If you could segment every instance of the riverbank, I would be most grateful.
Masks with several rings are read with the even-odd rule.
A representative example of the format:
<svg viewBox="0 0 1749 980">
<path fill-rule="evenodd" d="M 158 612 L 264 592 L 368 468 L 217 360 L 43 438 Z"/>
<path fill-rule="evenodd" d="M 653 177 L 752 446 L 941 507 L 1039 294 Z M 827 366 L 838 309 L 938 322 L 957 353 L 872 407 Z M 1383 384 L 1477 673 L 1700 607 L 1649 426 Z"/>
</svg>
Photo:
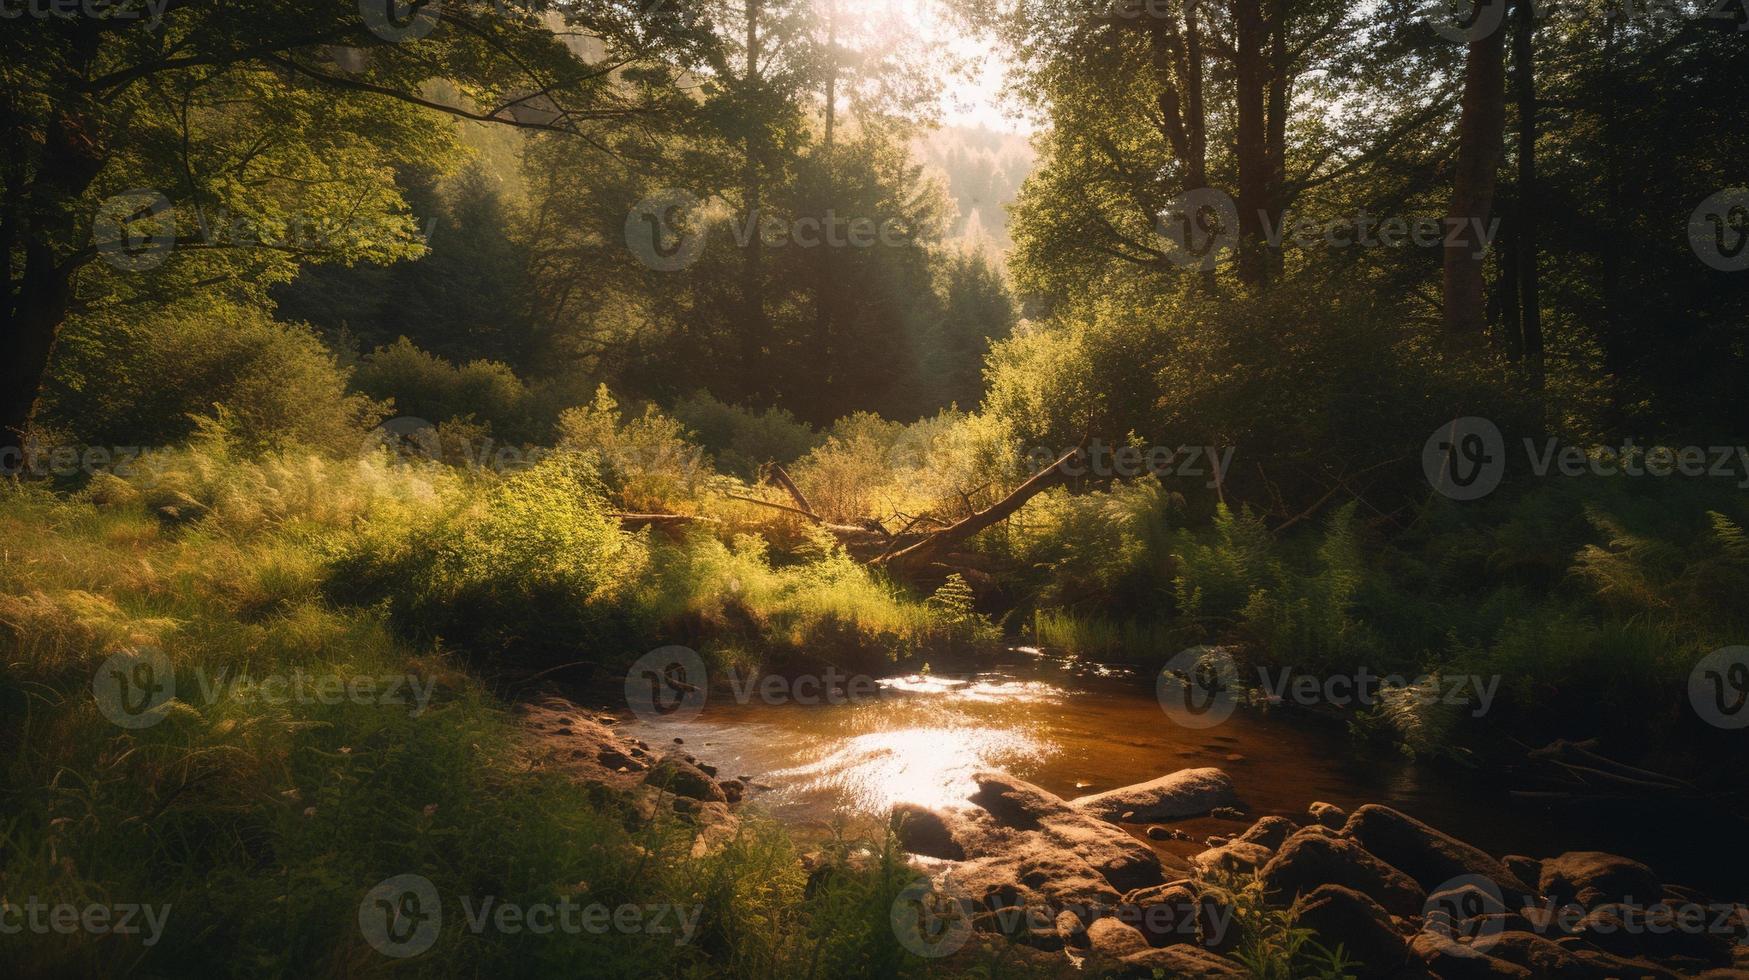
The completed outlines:
<svg viewBox="0 0 1749 980">
<path fill-rule="evenodd" d="M 774 815 L 792 783 L 768 778 L 786 766 L 734 766 L 707 735 L 644 736 L 603 759 L 594 729 L 549 714 L 516 714 L 549 681 L 587 675 L 625 678 L 626 664 L 662 643 L 697 641 L 707 669 L 806 673 L 828 667 L 882 677 L 893 663 L 951 664 L 939 651 L 989 647 L 991 627 L 958 588 L 919 598 L 829 548 L 773 556 L 754 532 L 665 536 L 619 524 L 586 468 L 565 459 L 502 479 L 471 476 L 434 463 L 239 456 L 210 447 L 168 452 L 150 482 L 100 477 L 75 496 L 18 485 L 0 491 L 0 538 L 10 543 L 0 575 L 0 743 L 7 749 L 0 789 L 0 897 L 15 909 L 69 908 L 103 922 L 139 906 L 154 909 L 154 933 L 29 931 L 0 939 L 26 976 L 270 972 L 423 975 L 539 971 L 587 962 L 601 975 L 988 975 L 989 962 L 922 957 L 895 940 L 891 910 L 919 875 L 885 828 L 888 806 L 862 807 L 865 818 L 798 833 Z M 1406 771 L 1355 756 L 1351 742 L 1263 724 L 1255 746 L 1226 733 L 1163 747 L 1143 737 L 1171 725 L 1147 685 L 1129 709 L 1077 696 L 1107 669 L 1078 659 L 1058 682 L 967 682 L 965 704 L 1013 707 L 1015 726 L 896 719 L 876 731 L 843 729 L 850 752 L 815 757 L 805 778 L 827 784 L 872 762 L 901 788 L 944 765 L 969 776 L 994 768 L 1032 779 L 1024 756 L 1072 728 L 1062 799 L 1177 768 L 1224 768 L 1247 795 L 1297 779 L 1320 800 L 1339 766 L 1373 767 L 1393 779 Z M 1194 839 L 1161 842 L 1158 852 L 1187 862 L 1212 835 L 1239 836 L 1253 823 L 1208 815 L 1173 826 Z M 1008 943 L 990 948 L 1009 973 L 1063 968 L 1062 951 Z M 919 667 L 911 690 L 885 703 L 940 713 L 925 698 L 950 678 Z M 1334 801 L 1350 809 L 1368 802 L 1408 803 L 1362 783 Z M 1646 828 L 1643 837 L 1719 840 L 1681 809 L 1682 835 Z M 745 727 L 746 739 L 820 746 L 779 729 Z M 705 800 L 635 774 L 657 770 L 700 786 Z M 535 931 L 552 913 L 583 928 Z M 723 782 L 748 775 L 738 807 Z M 1613 806 L 1595 808 L 1600 821 L 1624 822 Z M 1293 755 L 1268 750 L 1270 739 L 1297 747 Z"/>
<path fill-rule="evenodd" d="M 1005 953 L 1037 969 L 1095 976 L 1319 976 L 1468 978 L 1740 976 L 1749 969 L 1749 913 L 1740 894 L 1713 894 L 1665 880 L 1639 860 L 1599 851 L 1568 851 L 1545 856 L 1493 855 L 1386 805 L 1364 804 L 1352 811 L 1320 800 L 1295 817 L 1251 815 L 1240 785 L 1221 768 L 1203 767 L 1068 800 L 999 770 L 975 772 L 968 796 L 937 808 L 901 803 L 890 810 L 890 827 L 914 874 L 892 907 L 893 942 L 914 958 L 949 965 Z M 638 796 L 652 813 L 668 805 L 699 816 L 695 854 L 723 844 L 729 808 L 754 789 L 770 790 L 755 777 L 722 778 L 680 738 L 660 747 L 625 733 L 618 718 L 595 717 L 560 700 L 524 709 L 525 731 L 577 777 Z M 1210 816 L 1233 822 L 1234 833 L 1197 840 L 1181 829 Z M 797 858 L 812 882 L 825 875 L 819 854 Z"/>
<path fill-rule="evenodd" d="M 1351 813 L 1317 802 L 1298 821 L 1268 815 L 1232 837 L 1211 837 L 1188 861 L 1166 859 L 1143 843 L 1142 828 L 1242 805 L 1232 779 L 1218 769 L 1196 769 L 1069 801 L 1001 772 L 981 772 L 965 807 L 940 810 L 901 808 L 894 821 L 906 849 L 929 858 L 930 892 L 918 905 L 940 950 L 988 933 L 1054 951 L 1097 975 L 1245 976 L 1474 977 L 1739 977 L 1749 966 L 1749 915 L 1738 896 L 1715 896 L 1661 880 L 1642 862 L 1603 852 L 1568 852 L 1540 858 L 1489 854 L 1391 808 L 1369 803 Z"/>
</svg>

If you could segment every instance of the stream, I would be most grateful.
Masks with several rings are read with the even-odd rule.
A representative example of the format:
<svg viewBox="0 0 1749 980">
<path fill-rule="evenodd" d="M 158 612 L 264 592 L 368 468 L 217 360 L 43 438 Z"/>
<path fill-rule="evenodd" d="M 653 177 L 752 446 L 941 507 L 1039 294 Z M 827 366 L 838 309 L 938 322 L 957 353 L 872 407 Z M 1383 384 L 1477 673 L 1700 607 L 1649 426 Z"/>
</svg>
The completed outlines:
<svg viewBox="0 0 1749 980">
<path fill-rule="evenodd" d="M 1386 753 L 1361 753 L 1340 726 L 1288 712 L 1242 708 L 1213 728 L 1193 728 L 1174 720 L 1154 696 L 1153 674 L 1018 649 L 972 675 L 907 675 L 881 679 L 878 696 L 837 703 L 777 703 L 713 689 L 700 713 L 688 720 L 628 721 L 624 730 L 659 748 L 680 738 L 687 750 L 728 776 L 746 777 L 766 788 L 752 796 L 755 806 L 803 833 L 825 832 L 836 820 L 882 816 L 896 802 L 938 807 L 959 805 L 974 788 L 970 775 L 982 768 L 1002 769 L 1066 798 L 1106 791 L 1189 767 L 1215 766 L 1229 772 L 1248 811 L 1243 821 L 1210 817 L 1174 821 L 1192 840 L 1148 841 L 1160 851 L 1188 856 L 1203 849 L 1206 836 L 1240 833 L 1261 815 L 1278 814 L 1304 821 L 1307 804 L 1324 800 L 1348 810 L 1367 802 L 1388 804 L 1496 855 L 1519 853 L 1541 858 L 1570 850 L 1605 850 L 1643 860 L 1671 880 L 1736 895 L 1745 891 L 1742 865 L 1724 840 L 1741 839 L 1741 824 L 1709 831 L 1697 819 L 1675 834 L 1669 826 L 1598 805 L 1555 808 L 1513 797 L 1502 774 L 1420 763 Z"/>
</svg>

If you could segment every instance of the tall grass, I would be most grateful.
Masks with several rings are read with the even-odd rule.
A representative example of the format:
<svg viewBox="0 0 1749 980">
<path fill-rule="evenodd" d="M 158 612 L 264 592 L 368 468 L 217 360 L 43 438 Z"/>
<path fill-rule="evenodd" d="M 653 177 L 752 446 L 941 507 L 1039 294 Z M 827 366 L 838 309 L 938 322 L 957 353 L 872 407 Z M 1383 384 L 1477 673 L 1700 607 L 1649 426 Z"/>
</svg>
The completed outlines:
<svg viewBox="0 0 1749 980">
<path fill-rule="evenodd" d="M 886 916 L 906 876 L 897 850 L 879 838 L 841 847 L 823 859 L 831 871 L 810 887 L 793 843 L 782 830 L 753 819 L 721 850 L 694 855 L 691 834 L 671 817 L 636 822 L 613 794 L 528 767 L 514 719 L 476 677 L 472 662 L 406 629 L 395 603 L 433 616 L 461 596 L 479 616 L 533 609 L 545 590 L 704 611 L 738 602 L 769 620 L 759 635 L 789 632 L 803 645 L 836 620 L 900 635 L 944 628 L 936 613 L 882 585 L 840 555 L 780 568 L 746 545 L 734 549 L 708 539 L 653 546 L 606 524 L 574 471 L 557 469 L 472 489 L 445 475 L 369 461 L 237 460 L 193 453 L 171 457 L 157 486 L 111 485 L 77 500 L 13 486 L 0 489 L 0 747 L 0 898 L 13 902 L 169 905 L 165 933 L 151 947 L 138 936 L 33 934 L 3 937 L 7 971 L 22 975 L 538 975 L 581 970 L 598 976 L 909 976 L 929 966 L 896 950 Z M 685 943 L 672 934 L 472 931 L 459 897 L 476 902 L 678 905 L 697 910 L 698 936 Z M 358 926 L 360 902 L 377 882 L 400 873 L 426 876 L 445 903 L 436 946 L 411 960 L 392 960 L 369 946 Z M 101 665 L 117 651 L 157 649 L 173 668 L 176 696 L 151 726 L 125 729 L 106 717 L 91 693 Z M 317 678 L 413 676 L 432 688 L 430 705 L 272 696 L 224 682 L 302 673 Z M 395 569 L 384 603 L 346 601 L 331 576 L 356 562 Z M 658 575 L 649 554 L 676 560 Z M 698 589 L 682 602 L 665 589 Z"/>
</svg>

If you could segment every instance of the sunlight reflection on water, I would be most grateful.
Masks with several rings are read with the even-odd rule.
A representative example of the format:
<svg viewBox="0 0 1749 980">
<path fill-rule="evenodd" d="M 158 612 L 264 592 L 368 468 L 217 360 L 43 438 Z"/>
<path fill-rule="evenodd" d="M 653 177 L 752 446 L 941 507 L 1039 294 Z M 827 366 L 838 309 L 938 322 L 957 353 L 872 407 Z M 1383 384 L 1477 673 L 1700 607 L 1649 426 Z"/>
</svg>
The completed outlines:
<svg viewBox="0 0 1749 980">
<path fill-rule="evenodd" d="M 981 768 L 1010 766 L 1022 761 L 1039 761 L 1047 754 L 1045 747 L 1020 729 L 983 729 L 960 727 L 912 727 L 873 732 L 851 737 L 814 762 L 770 774 L 773 780 L 794 782 L 799 793 L 830 792 L 857 810 L 879 813 L 902 801 L 932 807 L 960 806 L 975 788 L 971 776 Z"/>
<path fill-rule="evenodd" d="M 996 673 L 967 678 L 913 674 L 881 680 L 882 699 L 853 708 L 844 719 L 845 736 L 830 742 L 816 759 L 769 774 L 774 782 L 790 784 L 798 796 L 828 795 L 854 811 L 883 812 L 901 801 L 935 807 L 962 805 L 974 787 L 971 777 L 978 770 L 1041 762 L 1056 750 L 1039 723 L 1024 712 L 1025 707 L 1062 699 L 1062 689 L 1046 682 L 1019 679 Z"/>
</svg>

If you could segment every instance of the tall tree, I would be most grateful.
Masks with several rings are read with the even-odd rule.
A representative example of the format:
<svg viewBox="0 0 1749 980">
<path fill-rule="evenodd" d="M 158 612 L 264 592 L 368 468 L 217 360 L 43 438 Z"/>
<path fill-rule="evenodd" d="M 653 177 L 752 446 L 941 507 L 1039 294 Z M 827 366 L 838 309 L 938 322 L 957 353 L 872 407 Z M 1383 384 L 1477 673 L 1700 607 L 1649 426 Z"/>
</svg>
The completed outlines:
<svg viewBox="0 0 1749 980">
<path fill-rule="evenodd" d="M 1443 311 L 1446 336 L 1459 345 L 1479 345 L 1487 325 L 1484 274 L 1484 229 L 1492 216 L 1496 174 L 1500 158 L 1505 117 L 1504 31 L 1486 28 L 1486 9 L 1505 0 L 1474 0 L 1471 29 L 1481 35 L 1468 42 L 1450 204 L 1447 213 L 1449 231 L 1443 256 Z"/>
<path fill-rule="evenodd" d="M 435 158 L 450 139 L 444 116 L 568 133 L 589 141 L 592 130 L 627 124 L 680 98 L 651 50 L 691 43 L 693 31 L 679 14 L 644 15 L 632 5 L 543 2 L 513 9 L 485 0 L 374 6 L 342 0 L 267 0 L 242 6 L 217 0 L 187 0 L 164 5 L 160 19 L 84 15 L 13 22 L 0 39 L 0 76 L 7 147 L 0 211 L 0 268 L 6 288 L 0 307 L 0 453 L 21 451 L 60 326 L 76 307 L 121 296 L 223 283 L 246 291 L 289 276 L 299 260 L 391 260 L 418 250 L 404 201 L 385 176 L 397 162 Z M 594 40 L 597 58 L 581 59 L 554 33 L 549 15 Z M 455 80 L 466 99 L 447 104 L 427 96 L 424 83 L 439 78 Z M 97 203 L 132 187 L 157 190 L 112 198 L 106 211 Z M 105 273 L 100 257 L 121 269 L 158 271 Z M 645 85 L 619 84 L 628 72 L 637 72 Z"/>
</svg>

